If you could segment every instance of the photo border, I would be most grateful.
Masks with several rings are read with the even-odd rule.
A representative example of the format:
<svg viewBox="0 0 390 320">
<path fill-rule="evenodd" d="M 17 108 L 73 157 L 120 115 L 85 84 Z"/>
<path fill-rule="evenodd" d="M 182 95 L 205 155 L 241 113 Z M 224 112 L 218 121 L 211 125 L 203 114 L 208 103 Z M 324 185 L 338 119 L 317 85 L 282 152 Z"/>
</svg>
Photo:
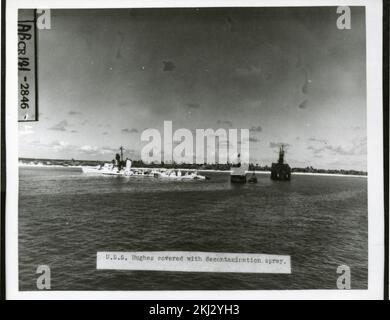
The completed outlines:
<svg viewBox="0 0 390 320">
<path fill-rule="evenodd" d="M 386 126 L 385 113 L 386 93 L 382 86 L 386 80 L 385 73 L 380 74 L 385 65 L 383 62 L 386 55 L 385 49 L 380 50 L 385 34 L 382 27 L 382 0 L 364 0 L 326 1 L 290 0 L 270 1 L 264 0 L 234 1 L 230 0 L 226 1 L 219 0 L 211 2 L 201 1 L 183 1 L 179 3 L 172 1 L 124 1 L 114 0 L 107 5 L 102 1 L 82 1 L 44 0 L 40 1 L 14 0 L 8 1 L 2 21 L 6 28 L 2 28 L 2 43 L 6 43 L 6 49 L 2 48 L 2 66 L 6 65 L 8 72 L 2 67 L 2 89 L 7 89 L 2 94 L 2 149 L 2 184 L 8 189 L 7 206 L 4 213 L 2 207 L 2 229 L 5 228 L 7 245 L 2 240 L 2 249 L 8 249 L 5 253 L 7 262 L 1 276 L 5 278 L 5 273 L 10 278 L 6 280 L 7 298 L 16 299 L 130 299 L 246 299 L 381 299 L 386 289 L 384 284 L 386 271 L 383 250 L 387 246 L 383 241 L 386 228 L 383 217 L 385 197 L 386 169 L 384 149 L 389 136 L 384 132 Z M 176 7 L 248 7 L 261 6 L 268 7 L 287 6 L 291 7 L 304 6 L 366 6 L 366 29 L 367 107 L 367 135 L 368 149 L 367 153 L 368 167 L 368 237 L 369 247 L 368 290 L 244 290 L 228 291 L 224 290 L 190 291 L 43 291 L 19 291 L 18 276 L 18 216 L 14 214 L 18 211 L 18 161 L 17 98 L 17 72 L 16 41 L 16 25 L 18 8 L 114 8 L 124 8 L 127 3 L 129 8 Z M 16 108 L 5 109 L 5 104 Z M 7 190 L 2 188 L 2 205 L 3 207 L 3 192 Z M 383 128 L 378 127 L 378 123 L 383 123 Z M 7 218 L 7 225 L 3 225 Z"/>
<path fill-rule="evenodd" d="M 389 50 L 390 40 L 389 27 L 390 19 L 389 21 L 390 9 L 390 0 L 385 0 L 383 4 L 383 133 L 384 155 L 383 163 L 384 167 L 384 239 L 385 243 L 384 254 L 385 258 L 384 269 L 384 299 L 389 301 L 389 204 L 390 200 L 389 195 L 389 125 L 389 85 L 390 87 L 389 78 Z"/>
<path fill-rule="evenodd" d="M 0 152 L 1 158 L 0 163 L 1 167 L 1 171 L 0 175 L 1 179 L 0 186 L 0 204 L 1 208 L 0 219 L 0 299 L 5 299 L 6 295 L 6 290 L 5 257 L 5 220 L 6 186 L 6 143 L 5 110 L 6 88 L 5 84 L 6 74 L 6 51 L 5 47 L 6 39 L 6 1 L 2 1 L 1 4 L 1 81 L 0 79 L 1 87 L 1 107 L 0 118 L 1 122 L 0 127 L 0 134 L 1 148 Z"/>
</svg>

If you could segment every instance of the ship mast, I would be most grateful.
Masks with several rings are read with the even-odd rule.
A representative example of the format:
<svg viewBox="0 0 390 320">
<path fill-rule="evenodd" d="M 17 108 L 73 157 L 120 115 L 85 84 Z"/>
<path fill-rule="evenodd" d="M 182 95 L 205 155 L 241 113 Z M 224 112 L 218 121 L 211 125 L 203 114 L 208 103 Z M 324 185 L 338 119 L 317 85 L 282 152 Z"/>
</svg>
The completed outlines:
<svg viewBox="0 0 390 320">
<path fill-rule="evenodd" d="M 120 146 L 120 156 L 121 156 L 120 160 L 123 161 L 123 150 L 124 150 L 123 146 Z"/>
<path fill-rule="evenodd" d="M 279 151 L 279 157 L 278 162 L 279 164 L 283 164 L 284 162 L 284 149 L 282 144 Z"/>
</svg>

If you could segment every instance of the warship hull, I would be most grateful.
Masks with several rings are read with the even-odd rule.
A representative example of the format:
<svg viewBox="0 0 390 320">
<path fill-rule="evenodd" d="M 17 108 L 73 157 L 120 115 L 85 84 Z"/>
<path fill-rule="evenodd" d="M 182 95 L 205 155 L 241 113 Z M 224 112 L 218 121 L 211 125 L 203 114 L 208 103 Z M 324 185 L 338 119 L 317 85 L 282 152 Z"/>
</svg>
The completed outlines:
<svg viewBox="0 0 390 320">
<path fill-rule="evenodd" d="M 271 178 L 272 180 L 285 181 L 289 181 L 291 178 L 291 169 L 289 165 L 287 164 L 285 164 L 273 163 L 271 169 Z"/>
</svg>

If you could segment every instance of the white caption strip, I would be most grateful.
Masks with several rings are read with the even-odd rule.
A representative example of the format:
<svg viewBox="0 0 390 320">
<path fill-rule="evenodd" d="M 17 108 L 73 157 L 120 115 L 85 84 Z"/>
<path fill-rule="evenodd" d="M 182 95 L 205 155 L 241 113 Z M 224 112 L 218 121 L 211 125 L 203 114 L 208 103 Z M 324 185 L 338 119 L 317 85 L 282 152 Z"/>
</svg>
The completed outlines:
<svg viewBox="0 0 390 320">
<path fill-rule="evenodd" d="M 291 262 L 290 256 L 280 255 L 256 254 L 234 253 L 198 252 L 176 251 L 153 251 L 151 252 L 97 252 L 97 269 L 120 270 L 136 270 L 159 271 L 199 272 L 223 272 L 246 273 L 276 273 L 291 274 Z"/>
</svg>

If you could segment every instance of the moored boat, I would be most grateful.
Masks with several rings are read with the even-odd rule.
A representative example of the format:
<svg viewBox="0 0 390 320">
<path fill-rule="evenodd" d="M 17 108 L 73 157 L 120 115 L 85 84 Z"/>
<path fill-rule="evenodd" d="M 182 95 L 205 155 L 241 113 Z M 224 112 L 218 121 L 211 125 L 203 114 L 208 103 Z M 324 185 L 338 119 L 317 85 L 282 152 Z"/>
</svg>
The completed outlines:
<svg viewBox="0 0 390 320">
<path fill-rule="evenodd" d="M 237 164 L 233 165 L 231 169 L 232 171 L 230 177 L 231 184 L 232 183 L 247 183 L 246 172 L 249 167 L 249 165 L 247 164 L 243 164 L 241 163 L 240 154 L 238 154 L 237 160 Z"/>
<path fill-rule="evenodd" d="M 255 172 L 252 173 L 252 174 L 247 180 L 248 183 L 257 183 L 257 178 Z"/>
</svg>

